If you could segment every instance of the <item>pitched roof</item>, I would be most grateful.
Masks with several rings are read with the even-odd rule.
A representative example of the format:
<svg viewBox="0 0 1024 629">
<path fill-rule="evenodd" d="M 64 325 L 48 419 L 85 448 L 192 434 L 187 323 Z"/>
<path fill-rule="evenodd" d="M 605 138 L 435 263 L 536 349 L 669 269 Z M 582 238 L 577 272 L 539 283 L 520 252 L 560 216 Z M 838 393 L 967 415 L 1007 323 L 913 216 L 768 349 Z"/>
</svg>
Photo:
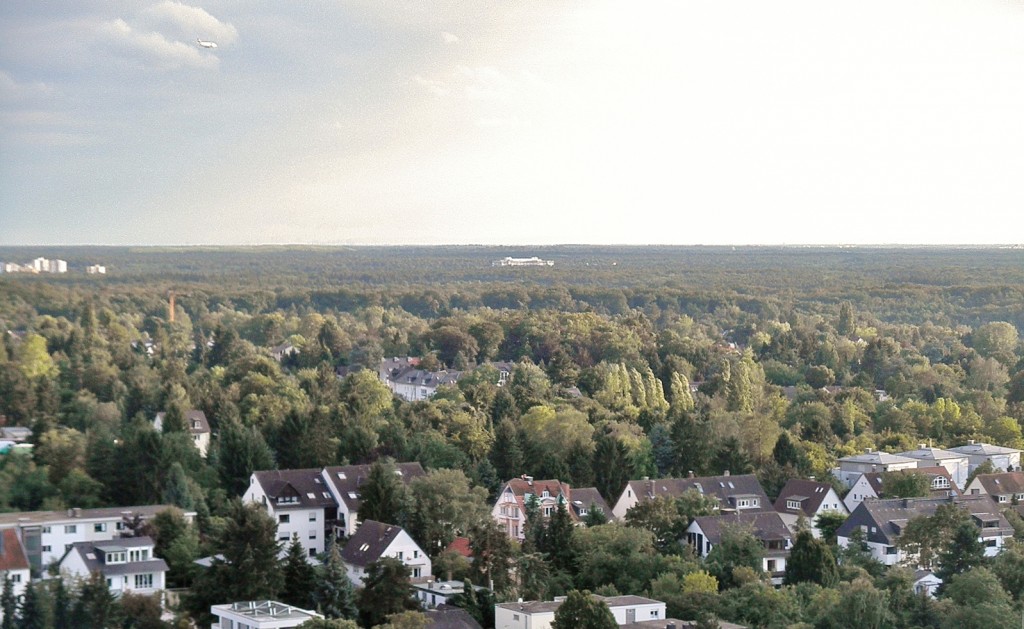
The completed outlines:
<svg viewBox="0 0 1024 629">
<path fill-rule="evenodd" d="M 795 511 L 787 507 L 787 501 L 796 500 L 800 502 L 800 511 L 809 518 L 815 516 L 822 503 L 832 488 L 830 484 L 811 480 L 799 479 L 790 479 L 781 491 L 774 504 L 775 510 L 781 513 Z"/>
<path fill-rule="evenodd" d="M 308 469 L 257 471 L 254 475 L 269 499 L 274 500 L 274 509 L 301 508 L 328 508 L 337 506 L 335 499 L 321 477 L 321 469 L 312 468 Z"/>
<path fill-rule="evenodd" d="M 187 426 L 187 430 L 192 434 L 207 434 L 211 432 L 211 429 L 205 413 L 201 410 L 192 409 L 185 412 L 185 419 Z M 166 417 L 166 412 L 157 412 L 153 425 L 156 430 L 161 430 L 164 418 Z"/>
<path fill-rule="evenodd" d="M 611 509 L 606 502 L 597 489 L 592 486 L 587 488 L 571 488 L 571 506 L 577 517 L 586 517 L 580 515 L 580 510 L 595 508 L 601 510 L 607 517 L 611 517 Z"/>
<path fill-rule="evenodd" d="M 755 538 L 764 541 L 792 539 L 792 533 L 779 513 L 773 511 L 767 512 L 747 513 L 741 512 L 719 515 L 697 517 L 694 521 L 700 528 L 706 538 L 713 545 L 717 545 L 721 540 L 721 536 L 725 527 L 736 526 L 749 529 Z"/>
<path fill-rule="evenodd" d="M 21 570 L 28 570 L 30 567 L 24 548 L 18 535 L 16 529 L 8 529 L 0 531 L 0 571 Z"/>
<path fill-rule="evenodd" d="M 400 526 L 378 522 L 373 520 L 365 520 L 348 540 L 341 552 L 342 559 L 347 563 L 359 566 L 365 566 L 380 559 L 384 552 L 403 530 Z"/>
<path fill-rule="evenodd" d="M 466 537 L 456 537 L 446 548 L 445 550 L 455 552 L 467 558 L 472 558 L 473 555 L 471 546 L 470 539 Z"/>
<path fill-rule="evenodd" d="M 1018 472 L 1008 472 L 988 474 L 979 474 L 975 478 L 982 486 L 988 495 L 1003 495 L 1024 493 L 1024 472 L 1016 471 Z"/>
<path fill-rule="evenodd" d="M 123 551 L 134 548 L 151 548 L 156 544 L 152 538 L 143 536 L 132 538 L 120 538 L 103 542 L 75 542 L 67 554 L 78 553 L 81 557 L 88 573 L 98 572 L 106 576 L 111 576 L 149 572 L 164 572 L 168 570 L 165 560 L 154 557 L 149 560 L 111 564 L 107 564 L 99 558 L 107 552 L 114 552 Z"/>
<path fill-rule="evenodd" d="M 932 484 L 937 476 L 947 479 L 948 487 L 936 489 L 929 489 L 929 498 L 942 498 L 952 495 L 960 496 L 962 492 L 953 480 L 948 470 L 940 466 L 913 468 L 898 471 L 893 473 L 900 473 L 927 476 Z M 878 497 L 885 498 L 886 494 L 883 486 L 884 472 L 869 472 L 862 475 L 868 482 Z"/>
<path fill-rule="evenodd" d="M 367 480 L 372 466 L 368 464 L 362 465 L 334 466 L 324 468 L 323 473 L 337 489 L 342 500 L 350 512 L 357 512 L 361 504 L 360 488 Z M 417 477 L 425 476 L 425 472 L 419 462 L 395 464 L 396 473 L 406 485 Z"/>
<path fill-rule="evenodd" d="M 460 608 L 445 604 L 441 604 L 436 609 L 424 611 L 427 622 L 424 629 L 481 629 L 481 625 L 467 612 Z"/>
<path fill-rule="evenodd" d="M 985 496 L 963 496 L 940 498 L 905 498 L 874 500 L 867 500 L 861 503 L 837 531 L 837 535 L 848 538 L 854 529 L 863 526 L 868 528 L 865 537 L 867 541 L 893 545 L 909 521 L 917 517 L 927 517 L 933 515 L 938 507 L 944 504 L 956 504 L 967 510 L 976 521 L 988 521 L 995 522 L 996 526 L 983 528 L 982 533 L 986 536 L 1008 536 L 1013 534 L 1013 530 L 1004 516 L 996 511 L 990 499 Z"/>
<path fill-rule="evenodd" d="M 755 496 L 759 498 L 758 507 L 750 510 L 770 511 L 772 507 L 771 503 L 754 474 L 698 477 L 676 479 L 632 480 L 628 482 L 628 486 L 640 501 L 650 500 L 660 496 L 679 497 L 688 490 L 695 490 L 702 494 L 717 498 L 721 509 L 736 509 L 736 498 L 746 496 Z"/>
</svg>

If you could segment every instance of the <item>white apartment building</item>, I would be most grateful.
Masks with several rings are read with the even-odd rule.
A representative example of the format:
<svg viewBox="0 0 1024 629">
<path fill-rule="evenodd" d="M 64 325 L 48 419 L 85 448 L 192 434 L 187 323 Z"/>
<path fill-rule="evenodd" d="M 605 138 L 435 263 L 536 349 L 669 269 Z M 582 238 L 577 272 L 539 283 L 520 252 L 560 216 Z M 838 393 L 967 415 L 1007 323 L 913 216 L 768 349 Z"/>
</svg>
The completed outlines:
<svg viewBox="0 0 1024 629">
<path fill-rule="evenodd" d="M 919 468 L 938 467 L 944 467 L 949 473 L 950 477 L 960 490 L 964 489 L 970 472 L 969 457 L 963 453 L 929 447 L 925 444 L 920 444 L 919 449 L 898 453 L 898 456 L 917 459 Z"/>
<path fill-rule="evenodd" d="M 154 556 L 155 541 L 148 537 L 132 537 L 96 543 L 82 542 L 75 543 L 59 564 L 60 574 L 66 578 L 85 579 L 97 572 L 105 578 L 107 585 L 114 594 L 129 592 L 142 595 L 150 595 L 165 589 L 165 578 L 168 567 L 165 561 Z"/>
<path fill-rule="evenodd" d="M 138 517 L 144 520 L 151 518 L 161 511 L 178 508 L 170 504 L 92 509 L 69 509 L 65 511 L 20 512 L 0 514 L 0 529 L 16 529 L 23 544 L 33 571 L 40 572 L 51 564 L 58 562 L 75 543 L 84 542 L 100 543 L 118 538 L 126 528 L 126 521 Z M 195 518 L 196 512 L 184 512 L 185 517 L 190 521 Z"/>
<path fill-rule="evenodd" d="M 977 467 L 987 461 L 991 462 L 996 472 L 1009 471 L 1019 471 L 1021 467 L 1021 450 L 977 442 L 970 440 L 966 445 L 950 448 L 950 451 L 966 455 L 969 460 L 969 472 L 973 472 Z"/>
<path fill-rule="evenodd" d="M 839 459 L 839 467 L 832 473 L 849 488 L 859 477 L 863 473 L 894 471 L 906 469 L 913 469 L 919 467 L 919 460 L 913 458 L 874 451 L 869 448 L 862 454 L 844 457 Z"/>
<path fill-rule="evenodd" d="M 278 523 L 278 540 L 281 544 L 280 553 L 286 553 L 288 544 L 296 536 L 310 557 L 324 552 L 328 536 L 332 531 L 337 509 L 337 503 L 329 487 L 322 478 L 320 469 L 310 469 L 260 471 L 252 473 L 249 487 L 243 496 L 243 502 L 254 502 L 263 506 Z"/>
<path fill-rule="evenodd" d="M 500 603 L 495 606 L 495 629 L 550 629 L 556 612 L 565 600 L 565 597 L 556 597 L 554 601 L 533 601 Z M 666 603 L 656 600 L 632 595 L 608 597 L 592 594 L 593 599 L 605 602 L 619 626 L 648 621 L 657 621 L 666 620 Z"/>
</svg>

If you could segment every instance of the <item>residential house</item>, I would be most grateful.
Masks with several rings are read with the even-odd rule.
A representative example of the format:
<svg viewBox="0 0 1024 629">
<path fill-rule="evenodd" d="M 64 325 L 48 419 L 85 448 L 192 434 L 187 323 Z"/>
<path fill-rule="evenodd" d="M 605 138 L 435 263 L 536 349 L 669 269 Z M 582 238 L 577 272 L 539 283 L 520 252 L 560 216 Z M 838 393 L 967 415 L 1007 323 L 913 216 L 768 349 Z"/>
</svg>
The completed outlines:
<svg viewBox="0 0 1024 629">
<path fill-rule="evenodd" d="M 20 598 L 23 594 L 31 577 L 29 561 L 17 530 L 13 529 L 0 530 L 0 585 L 8 578 L 11 582 L 14 595 Z M 3 610 L 0 608 L 0 620 L 3 620 Z"/>
<path fill-rule="evenodd" d="M 201 410 L 192 409 L 185 412 L 185 418 L 187 429 L 192 439 L 194 445 L 202 457 L 206 458 L 211 439 L 211 429 L 205 413 Z M 160 433 L 163 429 L 163 421 L 166 416 L 166 412 L 160 412 L 156 414 L 153 424 L 154 429 Z"/>
<path fill-rule="evenodd" d="M 356 532 L 350 537 L 341 551 L 341 555 L 348 571 L 349 578 L 354 585 L 361 587 L 368 565 L 385 557 L 397 558 L 409 568 L 411 579 L 424 578 L 431 574 L 431 561 L 429 557 L 402 527 L 370 520 L 361 524 Z"/>
<path fill-rule="evenodd" d="M 495 629 L 549 629 L 553 623 L 555 614 L 566 598 L 557 596 L 554 601 L 533 601 L 500 603 L 495 606 Z M 606 597 L 592 594 L 592 598 L 606 604 L 619 626 L 629 626 L 638 622 L 654 620 L 664 620 L 666 616 L 666 603 L 639 596 L 630 595 Z"/>
<path fill-rule="evenodd" d="M 927 468 L 939 466 L 945 468 L 949 473 L 950 477 L 959 489 L 963 490 L 966 485 L 970 470 L 968 456 L 963 453 L 929 447 L 924 444 L 920 444 L 918 449 L 897 453 L 901 456 L 920 460 L 918 467 Z"/>
<path fill-rule="evenodd" d="M 894 471 L 905 469 L 913 469 L 919 467 L 917 459 L 881 452 L 876 452 L 869 448 L 862 454 L 844 457 L 839 459 L 839 467 L 833 471 L 833 475 L 850 488 L 859 476 L 864 473 Z"/>
<path fill-rule="evenodd" d="M 863 535 L 864 542 L 874 558 L 887 566 L 908 562 L 913 563 L 914 558 L 898 546 L 898 538 L 914 518 L 932 516 L 940 505 L 954 504 L 966 510 L 978 528 L 979 539 L 985 547 L 985 556 L 993 556 L 999 552 L 1007 539 L 1012 538 L 1013 530 L 1007 520 L 987 498 L 980 496 L 951 497 L 941 498 L 906 498 L 875 500 L 866 500 L 859 505 L 837 531 L 838 545 L 843 548 L 848 546 L 854 531 L 859 529 Z"/>
<path fill-rule="evenodd" d="M 914 576 L 914 580 L 912 586 L 915 594 L 925 594 L 929 597 L 934 598 L 936 592 L 943 582 L 941 578 L 936 575 L 929 569 L 920 569 L 915 571 Z"/>
<path fill-rule="evenodd" d="M 779 513 L 773 511 L 755 513 L 749 512 L 697 517 L 686 530 L 687 541 L 694 549 L 698 556 L 705 558 L 715 546 L 721 542 L 722 536 L 728 526 L 747 530 L 764 546 L 763 571 L 770 575 L 773 583 L 777 585 L 782 583 L 788 556 L 793 545 L 793 533 Z"/>
<path fill-rule="evenodd" d="M 848 509 L 830 484 L 812 480 L 796 479 L 790 479 L 781 491 L 774 505 L 776 511 L 781 514 L 786 514 L 805 518 L 815 537 L 821 537 L 821 533 L 817 526 L 817 517 L 825 513 L 838 513 L 845 516 L 849 514 Z"/>
<path fill-rule="evenodd" d="M 571 501 L 570 506 L 573 517 L 579 521 L 583 521 L 587 518 L 591 511 L 598 511 L 604 514 L 605 518 L 609 521 L 612 517 L 612 510 L 596 488 L 570 488 Z"/>
<path fill-rule="evenodd" d="M 337 505 L 337 511 L 334 519 L 337 533 L 346 536 L 351 536 L 359 526 L 358 511 L 361 504 L 361 487 L 368 479 L 372 465 L 328 466 L 321 471 L 321 478 L 333 495 Z M 425 472 L 419 462 L 395 464 L 395 474 L 407 485 L 416 478 L 425 476 Z"/>
<path fill-rule="evenodd" d="M 278 362 L 281 362 L 286 357 L 298 354 L 299 350 L 291 342 L 285 342 L 273 347 L 270 351 L 271 356 Z"/>
<path fill-rule="evenodd" d="M 7 440 L 17 443 L 24 443 L 31 439 L 33 432 L 31 428 L 18 426 L 4 426 L 0 428 L 0 439 Z"/>
<path fill-rule="evenodd" d="M 1018 503 L 1024 503 L 1024 472 L 1018 471 L 992 474 L 978 474 L 965 491 L 969 495 L 988 495 L 995 504 L 1002 506 L 1007 506 Z"/>
<path fill-rule="evenodd" d="M 535 480 L 530 476 L 523 475 L 504 484 L 492 509 L 492 516 L 499 526 L 510 537 L 522 542 L 525 538 L 526 510 L 527 501 L 532 497 L 536 497 L 541 515 L 545 518 L 550 518 L 556 511 L 560 503 L 565 505 L 571 519 L 575 525 L 582 525 L 591 509 L 597 509 L 608 515 L 611 511 L 596 488 L 572 488 L 567 484 L 556 479 L 546 480 Z"/>
<path fill-rule="evenodd" d="M 216 618 L 215 622 L 211 625 L 211 629 L 287 629 L 297 627 L 310 620 L 324 618 L 321 614 L 311 611 L 269 600 L 239 602 L 211 606 L 210 613 Z"/>
<path fill-rule="evenodd" d="M 439 605 L 436 609 L 426 610 L 425 614 L 427 623 L 423 629 L 482 629 L 482 626 L 467 612 L 463 609 L 449 605 Z"/>
<path fill-rule="evenodd" d="M 428 371 L 416 368 L 409 368 L 384 382 L 392 391 L 396 395 L 407 401 L 419 401 L 431 398 L 436 392 L 439 387 L 446 385 L 455 385 L 462 375 L 461 371 L 450 370 Z"/>
<path fill-rule="evenodd" d="M 887 494 L 883 486 L 885 473 L 872 472 L 863 474 L 855 480 L 843 501 L 850 514 L 864 500 L 892 497 Z M 961 495 L 961 491 L 954 482 L 948 470 L 944 467 L 921 467 L 913 469 L 904 470 L 900 472 L 924 476 L 928 479 L 929 489 L 928 497 L 935 498 L 942 498 Z"/>
<path fill-rule="evenodd" d="M 640 502 L 663 496 L 678 498 L 689 490 L 694 490 L 701 494 L 716 499 L 722 512 L 740 511 L 747 512 L 772 510 L 772 505 L 756 477 L 752 474 L 740 475 L 730 475 L 727 471 L 723 476 L 693 477 L 679 479 L 646 479 L 629 481 L 612 509 L 614 517 L 623 521 L 628 510 Z"/>
<path fill-rule="evenodd" d="M 969 473 L 973 473 L 976 468 L 988 460 L 997 471 L 1019 471 L 1021 467 L 1021 450 L 1012 448 L 980 443 L 970 440 L 967 445 L 950 448 L 951 451 L 966 455 L 969 460 Z"/>
<path fill-rule="evenodd" d="M 90 265 L 86 267 L 86 273 L 92 275 L 100 274 L 101 275 L 106 274 L 107 270 L 105 265 Z"/>
<path fill-rule="evenodd" d="M 125 592 L 146 595 L 157 593 L 165 588 L 165 577 L 168 567 L 165 561 L 154 555 L 155 542 L 152 538 L 143 536 L 117 539 L 101 542 L 75 542 L 59 564 L 60 573 L 66 577 L 85 579 L 97 572 L 103 576 L 112 593 L 119 594 Z"/>
<path fill-rule="evenodd" d="M 414 597 L 418 599 L 424 608 L 431 609 L 447 604 L 452 597 L 465 593 L 465 581 L 447 580 L 435 580 L 432 576 L 426 575 L 425 580 L 414 582 L 411 586 Z M 476 591 L 484 590 L 482 586 L 473 586 Z"/>
<path fill-rule="evenodd" d="M 285 553 L 291 540 L 296 536 L 310 557 L 325 552 L 328 537 L 332 535 L 337 515 L 337 502 L 328 483 L 324 479 L 320 468 L 307 469 L 258 471 L 250 476 L 250 484 L 243 497 L 244 502 L 259 503 L 278 524 L 278 540 L 281 544 L 281 553 Z"/>
<path fill-rule="evenodd" d="M 0 529 L 13 529 L 17 531 L 26 551 L 32 571 L 37 574 L 51 564 L 60 560 L 74 543 L 83 542 L 100 543 L 118 538 L 128 529 L 130 521 L 136 518 L 147 520 L 164 510 L 177 509 L 172 505 L 137 506 L 93 509 L 82 509 L 76 508 L 60 511 L 21 512 L 0 514 Z M 184 512 L 185 517 L 190 521 L 196 517 L 196 512 Z"/>
</svg>

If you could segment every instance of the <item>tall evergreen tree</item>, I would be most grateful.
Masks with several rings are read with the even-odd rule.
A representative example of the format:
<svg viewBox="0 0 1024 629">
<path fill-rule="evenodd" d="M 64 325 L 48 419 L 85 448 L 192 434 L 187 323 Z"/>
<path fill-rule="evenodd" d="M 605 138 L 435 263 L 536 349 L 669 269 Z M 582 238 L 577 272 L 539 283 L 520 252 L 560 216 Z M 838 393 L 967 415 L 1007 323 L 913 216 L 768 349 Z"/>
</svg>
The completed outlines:
<svg viewBox="0 0 1024 629">
<path fill-rule="evenodd" d="M 339 546 L 335 543 L 331 543 L 327 554 L 327 558 L 318 575 L 314 575 L 315 583 L 311 590 L 313 602 L 317 610 L 328 618 L 337 618 L 354 619 L 358 613 L 354 590 L 341 557 Z"/>
<path fill-rule="evenodd" d="M 0 621 L 0 629 L 14 629 L 16 625 L 17 601 L 13 588 L 13 581 L 5 575 L 2 592 L 0 595 L 0 614 L 2 614 L 2 621 Z"/>
<path fill-rule="evenodd" d="M 419 608 L 418 602 L 411 595 L 408 584 L 410 569 L 397 559 L 389 557 L 368 564 L 364 581 L 365 587 L 360 591 L 357 604 L 361 623 L 368 628 L 383 623 L 389 615 Z"/>
<path fill-rule="evenodd" d="M 792 585 L 807 581 L 815 583 L 827 588 L 835 586 L 839 580 L 838 568 L 834 556 L 825 542 L 814 537 L 810 530 L 802 530 L 797 537 L 786 564 L 785 575 L 785 584 Z"/>
<path fill-rule="evenodd" d="M 35 582 L 27 583 L 20 607 L 20 620 L 19 629 L 47 629 L 52 626 L 51 611 L 48 604 L 49 603 L 43 582 Z"/>
<path fill-rule="evenodd" d="M 104 577 L 98 571 L 81 585 L 78 598 L 72 613 L 72 625 L 78 629 L 108 629 L 118 626 L 122 618 L 122 611 L 117 600 L 109 588 Z"/>
<path fill-rule="evenodd" d="M 949 583 L 953 576 L 964 573 L 976 566 L 983 565 L 985 558 L 985 547 L 978 538 L 979 532 L 976 526 L 970 521 L 963 521 L 953 530 L 953 534 L 947 545 L 939 555 L 936 576 L 942 579 L 943 583 Z"/>
<path fill-rule="evenodd" d="M 169 468 L 162 492 L 162 502 L 165 504 L 174 505 L 188 511 L 193 510 L 195 505 L 191 489 L 188 482 L 188 478 L 180 462 L 173 462 Z"/>
<path fill-rule="evenodd" d="M 54 629 L 72 629 L 72 602 L 70 594 L 65 585 L 63 579 L 56 579 L 53 596 L 53 611 Z"/>
<path fill-rule="evenodd" d="M 574 569 L 575 557 L 574 547 L 572 541 L 574 527 L 566 505 L 563 501 L 559 501 L 557 508 L 548 522 L 540 550 L 548 555 L 549 560 L 555 569 L 564 571 L 568 573 Z"/>
<path fill-rule="evenodd" d="M 366 483 L 361 488 L 360 494 L 361 502 L 359 510 L 359 516 L 361 521 L 372 520 L 390 524 L 405 525 L 409 502 L 408 492 L 405 486 L 395 473 L 396 468 L 392 459 L 382 459 L 377 461 L 371 466 Z"/>
<path fill-rule="evenodd" d="M 284 603 L 306 609 L 313 608 L 313 596 L 314 587 L 317 583 L 315 569 L 306 558 L 306 551 L 297 536 L 293 536 L 283 563 L 282 570 L 283 589 L 280 594 L 280 600 Z"/>
<path fill-rule="evenodd" d="M 490 453 L 491 460 L 502 482 L 517 477 L 524 472 L 524 457 L 519 432 L 511 420 L 505 419 L 498 424 L 495 433 L 495 440 Z"/>
<path fill-rule="evenodd" d="M 244 426 L 237 420 L 222 421 L 217 460 L 222 481 L 232 495 L 241 495 L 248 486 L 253 471 L 274 469 L 275 465 L 273 454 L 262 434 L 254 426 Z"/>
<path fill-rule="evenodd" d="M 596 488 L 606 500 L 611 501 L 617 498 L 630 478 L 630 457 L 628 451 L 623 443 L 613 435 L 602 435 L 597 441 L 593 460 Z"/>
</svg>

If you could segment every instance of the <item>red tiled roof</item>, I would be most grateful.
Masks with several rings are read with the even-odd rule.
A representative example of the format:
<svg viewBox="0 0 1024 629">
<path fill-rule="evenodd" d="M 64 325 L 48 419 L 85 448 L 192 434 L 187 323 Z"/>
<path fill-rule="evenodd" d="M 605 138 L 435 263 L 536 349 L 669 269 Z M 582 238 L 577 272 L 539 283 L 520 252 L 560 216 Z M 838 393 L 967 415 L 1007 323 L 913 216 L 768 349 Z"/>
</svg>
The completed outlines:
<svg viewBox="0 0 1024 629">
<path fill-rule="evenodd" d="M 0 533 L 3 537 L 2 552 L 0 555 L 0 571 L 19 570 L 25 570 L 29 569 L 29 563 L 23 547 L 15 529 L 4 529 Z"/>
<path fill-rule="evenodd" d="M 470 539 L 466 537 L 457 537 L 447 546 L 446 551 L 453 551 L 465 557 L 470 558 L 472 557 L 472 551 L 470 545 Z"/>
</svg>

